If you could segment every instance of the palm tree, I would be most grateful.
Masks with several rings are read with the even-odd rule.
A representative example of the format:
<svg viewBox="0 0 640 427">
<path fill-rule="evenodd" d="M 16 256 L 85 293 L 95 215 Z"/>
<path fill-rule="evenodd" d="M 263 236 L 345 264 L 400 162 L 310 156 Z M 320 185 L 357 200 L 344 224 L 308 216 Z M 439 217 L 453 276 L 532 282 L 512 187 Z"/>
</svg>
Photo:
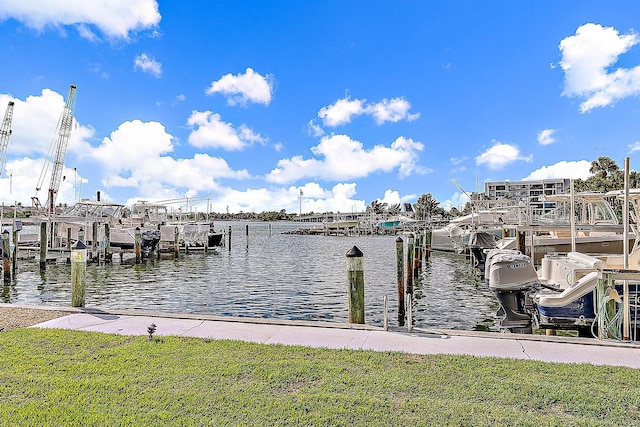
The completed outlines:
<svg viewBox="0 0 640 427">
<path fill-rule="evenodd" d="M 610 158 L 605 156 L 600 156 L 596 160 L 592 161 L 589 171 L 592 175 L 596 175 L 602 178 L 606 178 L 609 176 L 613 176 L 620 169 L 616 162 Z"/>
</svg>

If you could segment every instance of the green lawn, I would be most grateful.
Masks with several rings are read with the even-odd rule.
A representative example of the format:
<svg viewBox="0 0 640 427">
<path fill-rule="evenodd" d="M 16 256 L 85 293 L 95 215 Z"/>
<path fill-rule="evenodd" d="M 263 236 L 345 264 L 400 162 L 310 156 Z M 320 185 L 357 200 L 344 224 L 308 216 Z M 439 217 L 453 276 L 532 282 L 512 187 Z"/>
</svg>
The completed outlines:
<svg viewBox="0 0 640 427">
<path fill-rule="evenodd" d="M 358 425 L 413 426 L 417 425 L 502 426 L 640 425 L 640 369 L 558 364 L 516 360 L 437 355 L 416 355 L 345 350 L 330 350 L 173 337 L 154 339 L 72 331 L 27 329 L 0 333 L 0 425 L 108 426 L 193 425 Z"/>
</svg>

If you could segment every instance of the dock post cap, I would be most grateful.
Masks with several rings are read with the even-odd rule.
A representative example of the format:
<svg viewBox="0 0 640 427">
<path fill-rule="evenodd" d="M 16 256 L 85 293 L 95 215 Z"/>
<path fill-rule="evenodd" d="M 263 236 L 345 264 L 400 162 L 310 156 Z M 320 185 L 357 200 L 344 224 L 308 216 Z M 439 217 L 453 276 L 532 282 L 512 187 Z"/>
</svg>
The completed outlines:
<svg viewBox="0 0 640 427">
<path fill-rule="evenodd" d="M 80 240 L 78 240 L 72 247 L 73 250 L 80 250 L 87 249 L 87 246 Z"/>
<path fill-rule="evenodd" d="M 358 247 L 354 245 L 347 253 L 346 256 L 349 257 L 362 257 L 363 255 L 363 254 Z"/>
<path fill-rule="evenodd" d="M 395 241 L 398 242 L 402 242 L 403 240 L 401 236 L 398 236 Z"/>
</svg>

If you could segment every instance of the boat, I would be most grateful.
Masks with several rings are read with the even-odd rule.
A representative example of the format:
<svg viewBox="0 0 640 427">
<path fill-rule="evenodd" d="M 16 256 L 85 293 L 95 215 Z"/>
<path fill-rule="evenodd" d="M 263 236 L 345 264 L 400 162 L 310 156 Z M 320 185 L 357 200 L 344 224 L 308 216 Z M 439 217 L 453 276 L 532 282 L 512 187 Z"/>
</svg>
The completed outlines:
<svg viewBox="0 0 640 427">
<path fill-rule="evenodd" d="M 523 252 L 527 255 L 532 256 L 535 265 L 539 265 L 546 254 L 565 253 L 572 251 L 589 254 L 622 254 L 624 244 L 623 227 L 607 199 L 619 197 L 619 192 L 602 193 L 598 192 L 578 192 L 573 197 L 569 194 L 558 194 L 546 197 L 546 201 L 555 203 L 557 207 L 551 212 L 533 219 L 529 224 L 517 227 L 518 231 L 526 232 Z M 516 249 L 516 237 L 509 237 L 500 247 Z M 630 243 L 635 242 L 635 236 L 632 232 L 628 237 Z M 633 192 L 631 198 L 640 199 L 640 193 Z M 572 225 L 571 212 L 575 213 Z M 572 198 L 574 203 L 573 210 L 571 206 Z"/>
<path fill-rule="evenodd" d="M 443 227 L 432 230 L 431 237 L 431 250 L 447 252 L 466 253 L 469 251 L 469 241 L 472 234 L 481 231 L 496 236 L 496 238 L 502 238 L 504 228 L 506 223 L 507 211 L 501 210 L 485 210 L 480 211 L 453 219 Z"/>
<path fill-rule="evenodd" d="M 619 278 L 622 265 L 622 255 L 610 255 L 597 257 L 572 251 L 566 254 L 552 254 L 545 256 L 541 268 L 536 271 L 529 257 L 515 250 L 496 249 L 488 252 L 486 270 L 486 281 L 500 304 L 498 315 L 501 319 L 500 326 L 503 330 L 516 333 L 531 333 L 533 326 L 543 329 L 564 329 L 577 330 L 580 336 L 598 336 L 598 329 L 604 327 L 610 334 L 619 335 L 624 289 L 624 282 Z M 624 277 L 629 279 L 627 297 L 631 308 L 629 312 L 631 328 L 637 334 L 640 329 L 639 307 L 640 287 L 640 250 L 635 250 L 629 257 L 629 264 L 637 267 L 626 271 Z M 598 298 L 598 285 L 606 277 L 612 285 L 600 291 L 607 291 L 603 298 Z M 605 305 L 610 300 L 620 306 L 614 308 L 615 314 L 611 315 L 611 306 Z"/>
</svg>

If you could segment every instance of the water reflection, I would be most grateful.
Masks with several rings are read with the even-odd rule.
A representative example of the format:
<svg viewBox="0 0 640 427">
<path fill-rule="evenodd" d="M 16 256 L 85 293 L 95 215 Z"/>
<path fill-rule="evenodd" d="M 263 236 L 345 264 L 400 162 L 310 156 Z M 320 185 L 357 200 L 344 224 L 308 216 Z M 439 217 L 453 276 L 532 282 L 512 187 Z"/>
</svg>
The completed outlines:
<svg viewBox="0 0 640 427">
<path fill-rule="evenodd" d="M 139 265 L 87 265 L 86 305 L 117 309 L 136 309 L 231 316 L 348 322 L 347 297 L 346 254 L 354 244 L 364 253 L 366 323 L 380 325 L 383 321 L 383 297 L 389 296 L 389 325 L 397 325 L 397 308 L 395 236 L 308 236 L 280 234 L 286 230 L 300 227 L 294 223 L 250 223 L 248 239 L 246 235 L 246 223 L 217 223 L 218 228 L 228 229 L 232 225 L 232 245 L 207 253 L 187 254 L 176 260 L 148 261 Z M 496 330 L 493 314 L 497 308 L 495 300 L 487 287 L 471 273 L 463 255 L 433 253 L 421 276 L 414 284 L 414 323 L 417 327 Z M 48 264 L 45 272 L 40 272 L 37 261 L 24 261 L 19 264 L 18 273 L 1 294 L 2 302 L 69 306 L 71 299 L 70 264 Z"/>
</svg>

